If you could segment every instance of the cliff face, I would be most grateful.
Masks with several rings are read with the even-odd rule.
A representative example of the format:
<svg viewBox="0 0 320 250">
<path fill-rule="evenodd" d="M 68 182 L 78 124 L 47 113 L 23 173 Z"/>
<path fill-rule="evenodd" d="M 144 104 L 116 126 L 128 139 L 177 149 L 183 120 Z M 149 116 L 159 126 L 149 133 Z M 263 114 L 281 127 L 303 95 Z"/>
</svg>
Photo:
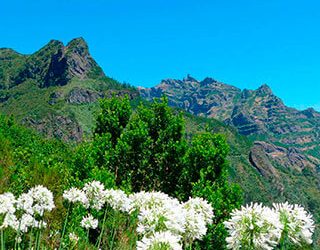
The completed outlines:
<svg viewBox="0 0 320 250">
<path fill-rule="evenodd" d="M 172 80 L 174 79 L 163 80 L 158 86 L 151 88 L 139 88 L 140 94 L 146 99 L 151 100 L 164 94 L 168 96 L 170 104 L 184 109 L 193 114 L 200 116 L 215 118 L 229 125 L 235 126 L 241 134 L 255 138 L 265 138 L 273 143 L 278 143 L 282 144 L 286 147 L 295 147 L 304 152 L 306 152 L 320 158 L 320 148 L 317 142 L 320 140 L 320 113 L 312 109 L 301 111 L 286 106 L 279 97 L 275 96 L 272 91 L 267 85 L 263 85 L 256 90 L 241 90 L 235 87 L 217 81 L 211 78 L 207 78 L 202 81 L 199 81 L 189 76 L 182 80 Z"/>
<path fill-rule="evenodd" d="M 87 43 L 81 38 L 77 38 L 70 41 L 65 47 L 62 42 L 55 40 L 51 40 L 48 44 L 38 51 L 31 55 L 22 55 L 11 50 L 5 49 L 0 49 L 0 73 L 0 88 L 4 89 L 12 87 L 22 83 L 28 80 L 33 80 L 37 82 L 40 87 L 46 87 L 59 85 L 61 86 L 67 84 L 72 78 L 76 77 L 80 79 L 84 79 L 89 78 L 92 74 L 96 77 L 103 77 L 104 75 L 102 70 L 90 55 Z"/>
<path fill-rule="evenodd" d="M 138 95 L 136 91 L 125 86 L 112 79 L 106 77 L 102 70 L 95 61 L 90 54 L 88 46 L 83 38 L 77 38 L 72 40 L 66 45 L 59 41 L 53 40 L 36 52 L 30 55 L 23 55 L 18 53 L 11 49 L 0 49 L 0 112 L 12 115 L 19 121 L 26 125 L 36 129 L 46 135 L 52 137 L 56 137 L 68 141 L 80 141 L 84 134 L 89 134 L 94 125 L 94 117 L 93 113 L 98 109 L 98 98 L 107 97 L 113 94 L 118 95 L 123 95 L 127 93 L 132 98 Z"/>
</svg>

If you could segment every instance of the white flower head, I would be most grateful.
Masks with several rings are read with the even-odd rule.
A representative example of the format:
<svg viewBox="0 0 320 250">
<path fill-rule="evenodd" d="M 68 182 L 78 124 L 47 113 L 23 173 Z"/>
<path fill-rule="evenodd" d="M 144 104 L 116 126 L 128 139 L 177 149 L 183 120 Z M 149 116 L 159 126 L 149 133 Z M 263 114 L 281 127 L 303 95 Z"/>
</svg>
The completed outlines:
<svg viewBox="0 0 320 250">
<path fill-rule="evenodd" d="M 24 233 L 28 232 L 28 229 L 34 227 L 35 222 L 35 218 L 31 215 L 27 213 L 25 213 L 25 215 L 24 213 L 19 221 L 19 224 L 17 229 L 15 230 L 19 230 Z"/>
<path fill-rule="evenodd" d="M 73 232 L 72 231 L 69 235 L 69 240 L 74 243 L 77 243 L 79 240 L 79 236 Z"/>
<path fill-rule="evenodd" d="M 302 206 L 298 205 L 291 205 L 287 203 L 279 203 L 273 204 L 275 210 L 280 216 L 280 221 L 283 227 L 287 233 L 287 235 L 292 242 L 299 245 L 304 243 L 308 244 L 312 244 L 312 237 L 315 227 L 314 222 L 312 218 L 312 215 L 307 212 Z"/>
<path fill-rule="evenodd" d="M 7 213 L 4 218 L 3 223 L 0 227 L 0 229 L 4 229 L 10 227 L 14 229 L 15 230 L 17 230 L 19 226 L 19 223 L 16 216 L 14 215 L 16 214 L 8 213 Z"/>
<path fill-rule="evenodd" d="M 203 200 L 205 199 L 198 197 L 194 197 L 196 198 L 189 198 L 189 200 L 185 203 L 184 204 L 184 208 L 185 208 L 190 211 L 193 210 L 195 214 L 196 213 L 197 213 L 204 217 L 206 225 L 207 224 L 211 224 L 214 216 L 213 209 L 212 205 L 207 202 L 209 201 Z"/>
<path fill-rule="evenodd" d="M 9 192 L 5 193 L 0 195 L 0 215 L 2 214 L 11 213 L 11 214 L 15 213 L 15 206 L 16 200 L 13 194 Z"/>
<path fill-rule="evenodd" d="M 32 197 L 33 201 L 31 212 L 31 214 L 39 214 L 41 217 L 45 211 L 49 211 L 50 212 L 55 207 L 53 199 L 53 195 L 51 191 L 41 185 L 38 185 L 37 187 L 31 188 L 27 194 L 31 197 Z M 26 210 L 26 212 L 30 212 Z"/>
<path fill-rule="evenodd" d="M 17 200 L 17 209 L 22 210 L 27 213 L 32 214 L 34 213 L 33 209 L 33 205 L 34 201 L 31 193 L 24 193 L 20 195 Z"/>
<path fill-rule="evenodd" d="M 170 232 L 166 231 L 164 232 L 157 232 L 153 235 L 149 237 L 143 237 L 143 239 L 142 240 L 137 242 L 137 250 L 150 250 L 156 249 L 177 250 L 182 250 L 182 245 L 178 242 L 180 241 L 180 237 L 173 234 Z"/>
<path fill-rule="evenodd" d="M 90 214 L 84 217 L 83 218 L 81 222 L 81 226 L 86 229 L 96 229 L 98 226 L 98 220 L 94 218 L 94 217 Z"/>
<path fill-rule="evenodd" d="M 254 204 L 243 206 L 239 209 L 234 210 L 231 214 L 232 218 L 228 221 L 224 222 L 224 224 L 229 233 L 230 236 L 226 238 L 227 244 L 228 249 L 241 249 L 244 247 L 248 247 L 254 249 L 261 249 L 270 250 L 274 248 L 277 244 L 281 235 L 281 227 L 279 215 L 268 207 L 264 207 L 260 204 Z"/>
<path fill-rule="evenodd" d="M 185 229 L 185 211 L 180 203 L 176 198 L 172 198 L 165 194 L 160 192 L 141 192 L 130 196 L 132 203 L 132 211 L 138 210 L 138 221 L 139 219 L 137 230 L 139 234 L 147 235 L 151 235 L 156 232 L 163 231 L 170 231 L 175 234 L 179 235 L 183 233 Z"/>
<path fill-rule="evenodd" d="M 115 210 L 125 212 L 129 212 L 131 209 L 131 201 L 125 193 L 121 190 L 119 190 L 109 189 L 105 191 L 105 201 Z"/>
<path fill-rule="evenodd" d="M 63 196 L 64 199 L 71 203 L 76 203 L 78 202 L 84 205 L 84 206 L 88 206 L 89 201 L 84 191 L 81 190 L 76 188 L 71 188 L 71 189 L 64 191 Z"/>
<path fill-rule="evenodd" d="M 105 194 L 106 196 L 105 190 L 103 184 L 98 181 L 93 181 L 89 183 L 86 183 L 83 189 L 87 198 L 88 198 L 88 204 L 84 206 L 87 208 L 91 207 L 97 210 L 99 210 L 104 206 L 105 202 Z"/>
</svg>

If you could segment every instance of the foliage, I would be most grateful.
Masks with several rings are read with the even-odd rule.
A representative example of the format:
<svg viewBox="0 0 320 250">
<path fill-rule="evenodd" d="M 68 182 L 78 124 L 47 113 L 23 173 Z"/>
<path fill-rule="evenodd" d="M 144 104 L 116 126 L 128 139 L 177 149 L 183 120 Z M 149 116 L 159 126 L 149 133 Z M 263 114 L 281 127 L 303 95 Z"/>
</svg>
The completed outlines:
<svg viewBox="0 0 320 250">
<path fill-rule="evenodd" d="M 166 98 L 154 102 L 149 106 L 140 104 L 134 113 L 129 117 L 129 103 L 127 99 L 120 100 L 114 98 L 101 103 L 101 112 L 99 113 L 96 131 L 100 131 L 95 135 L 93 144 L 105 143 L 104 138 L 112 138 L 113 146 L 101 146 L 99 155 L 104 155 L 107 160 L 103 162 L 94 161 L 99 167 L 108 169 L 115 174 L 117 184 L 124 186 L 133 191 L 146 190 L 158 190 L 179 197 L 184 200 L 194 194 L 209 200 L 216 210 L 215 226 L 211 228 L 205 244 L 201 246 L 207 248 L 214 247 L 223 247 L 226 233 L 222 224 L 232 210 L 241 204 L 241 192 L 239 187 L 228 184 L 228 166 L 226 159 L 228 152 L 228 147 L 223 136 L 207 132 L 194 136 L 190 144 L 187 140 L 184 131 L 184 123 L 181 114 L 176 114 L 168 107 Z M 119 130 L 113 130 L 116 126 Z M 103 116 L 108 114 L 107 119 Z"/>
</svg>

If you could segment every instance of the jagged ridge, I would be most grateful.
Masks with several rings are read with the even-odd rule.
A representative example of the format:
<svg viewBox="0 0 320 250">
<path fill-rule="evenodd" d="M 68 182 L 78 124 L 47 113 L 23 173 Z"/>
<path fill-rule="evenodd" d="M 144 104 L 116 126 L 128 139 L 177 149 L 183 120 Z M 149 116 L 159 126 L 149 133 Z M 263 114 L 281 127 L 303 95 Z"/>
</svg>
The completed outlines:
<svg viewBox="0 0 320 250">
<path fill-rule="evenodd" d="M 0 88 L 4 89 L 12 87 L 28 80 L 33 80 L 41 87 L 46 87 L 59 85 L 61 86 L 67 84 L 72 78 L 76 77 L 80 79 L 85 79 L 89 77 L 103 77 L 104 75 L 102 70 L 91 56 L 87 44 L 83 38 L 72 39 L 65 47 L 61 41 L 52 40 L 40 50 L 31 55 L 22 55 L 10 49 L 0 49 Z"/>
<path fill-rule="evenodd" d="M 274 143 L 280 143 L 284 145 L 298 147 L 302 150 L 320 158 L 320 148 L 316 142 L 320 140 L 320 113 L 312 109 L 301 111 L 288 107 L 283 103 L 281 99 L 274 95 L 269 86 L 265 84 L 256 90 L 241 90 L 230 85 L 219 82 L 211 78 L 207 78 L 202 81 L 199 81 L 189 76 L 182 80 L 178 80 L 170 79 L 164 80 L 158 85 L 152 88 L 139 88 L 140 94 L 146 99 L 151 100 L 164 94 L 168 96 L 170 104 L 184 109 L 193 114 L 200 116 L 215 118 L 224 122 L 229 125 L 235 126 L 241 134 L 249 136 L 262 138 L 266 137 Z"/>
</svg>

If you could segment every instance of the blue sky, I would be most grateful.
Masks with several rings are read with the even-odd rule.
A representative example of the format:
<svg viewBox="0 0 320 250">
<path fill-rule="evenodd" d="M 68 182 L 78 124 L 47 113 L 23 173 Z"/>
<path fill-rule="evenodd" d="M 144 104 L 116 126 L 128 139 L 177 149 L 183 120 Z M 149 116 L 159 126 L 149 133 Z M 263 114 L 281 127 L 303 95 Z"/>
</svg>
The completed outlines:
<svg viewBox="0 0 320 250">
<path fill-rule="evenodd" d="M 33 53 L 52 39 L 58 39 L 66 43 L 73 38 L 81 36 L 87 40 L 91 53 L 104 70 L 106 74 L 118 80 L 141 86 L 154 86 L 165 78 L 183 78 L 187 73 L 199 79 L 209 76 L 221 81 L 243 88 L 255 89 L 266 82 L 286 104 L 301 109 L 311 106 L 320 111 L 320 1 L 274 0 L 196 0 L 192 1 L 184 0 L 92 0 L 88 1 L 80 0 L 2 0 L 0 4 L 0 47 L 10 47 L 21 53 Z"/>
</svg>

